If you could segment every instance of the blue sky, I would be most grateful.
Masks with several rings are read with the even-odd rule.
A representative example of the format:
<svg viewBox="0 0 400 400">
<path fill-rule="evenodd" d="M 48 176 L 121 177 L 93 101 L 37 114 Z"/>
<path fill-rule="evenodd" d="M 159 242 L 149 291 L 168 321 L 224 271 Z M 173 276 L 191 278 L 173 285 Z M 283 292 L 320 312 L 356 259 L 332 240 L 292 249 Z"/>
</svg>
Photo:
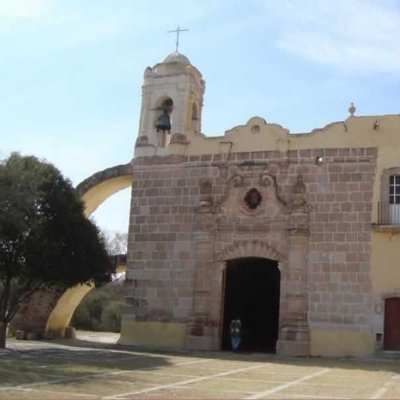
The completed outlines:
<svg viewBox="0 0 400 400">
<path fill-rule="evenodd" d="M 180 49 L 202 73 L 206 83 L 202 130 L 207 135 L 218 135 L 256 115 L 283 126 L 293 132 L 305 132 L 345 118 L 350 101 L 355 103 L 358 115 L 400 114 L 400 0 L 163 0 L 0 0 L 0 158 L 5 158 L 12 151 L 35 155 L 54 163 L 75 185 L 96 171 L 131 160 L 138 129 L 143 72 L 146 66 L 162 61 L 175 47 L 175 36 L 165 33 L 179 25 L 191 31 L 181 34 Z M 107 201 L 96 213 L 95 217 L 103 229 L 125 231 L 128 225 L 129 189 Z"/>
</svg>

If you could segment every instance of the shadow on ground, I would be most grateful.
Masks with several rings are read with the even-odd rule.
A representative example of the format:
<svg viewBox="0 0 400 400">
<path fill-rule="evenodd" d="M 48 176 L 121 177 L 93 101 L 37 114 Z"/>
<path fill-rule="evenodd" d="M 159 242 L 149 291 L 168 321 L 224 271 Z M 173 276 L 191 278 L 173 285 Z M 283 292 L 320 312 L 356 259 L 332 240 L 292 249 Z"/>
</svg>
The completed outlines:
<svg viewBox="0 0 400 400">
<path fill-rule="evenodd" d="M 151 370 L 171 365 L 170 360 L 161 354 L 140 353 L 131 351 L 123 351 L 110 345 L 104 348 L 98 344 L 92 346 L 87 342 L 65 340 L 59 343 L 51 342 L 51 348 L 45 342 L 25 343 L 20 347 L 19 343 L 15 346 L 11 345 L 9 349 L 0 351 L 0 386 L 16 385 L 48 382 L 52 384 L 63 383 L 67 381 L 79 379 L 84 376 L 86 381 L 91 378 L 95 380 L 102 376 L 120 371 Z"/>
<path fill-rule="evenodd" d="M 334 368 L 355 369 L 369 371 L 375 371 L 379 370 L 386 371 L 400 372 L 400 356 L 397 358 L 385 358 L 380 355 L 365 357 L 343 357 L 339 358 L 317 357 L 289 357 L 268 353 L 237 352 L 223 351 L 197 351 L 181 350 L 159 349 L 140 346 L 117 344 L 75 339 L 69 340 L 64 339 L 57 342 L 64 346 L 74 348 L 82 348 L 100 349 L 132 353 L 146 357 L 150 356 L 162 359 L 166 362 L 164 365 L 168 365 L 168 358 L 177 356 L 181 357 L 219 360 L 223 361 L 258 362 L 263 362 L 275 363 L 281 365 L 299 365 L 329 368 Z"/>
<path fill-rule="evenodd" d="M 84 383 L 91 382 L 95 385 L 107 376 L 119 375 L 124 371 L 150 371 L 170 366 L 203 359 L 220 361 L 236 363 L 263 363 L 302 367 L 306 366 L 335 369 L 343 369 L 351 371 L 384 371 L 400 373 L 400 366 L 398 360 L 383 360 L 375 358 L 361 359 L 353 358 L 341 359 L 337 358 L 305 357 L 298 358 L 277 356 L 272 354 L 258 353 L 208 352 L 158 350 L 140 347 L 106 343 L 92 342 L 85 340 L 65 339 L 61 340 L 29 342 L 11 340 L 9 349 L 0 351 L 0 390 L 21 385 L 40 384 L 63 385 L 73 382 L 75 388 Z"/>
</svg>

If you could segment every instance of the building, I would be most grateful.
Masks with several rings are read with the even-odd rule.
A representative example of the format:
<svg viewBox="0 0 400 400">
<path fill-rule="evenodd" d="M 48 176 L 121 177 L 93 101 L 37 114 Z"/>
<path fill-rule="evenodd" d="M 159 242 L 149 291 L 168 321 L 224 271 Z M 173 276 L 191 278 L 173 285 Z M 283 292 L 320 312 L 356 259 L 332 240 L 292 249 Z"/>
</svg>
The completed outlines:
<svg viewBox="0 0 400 400">
<path fill-rule="evenodd" d="M 244 125 L 233 128 L 220 137 L 207 137 L 201 133 L 201 113 L 205 84 L 200 73 L 183 54 L 173 52 L 162 62 L 145 70 L 139 135 L 135 147 L 129 238 L 127 281 L 132 287 L 124 308 L 120 343 L 164 347 L 212 350 L 229 349 L 228 328 L 231 318 L 241 318 L 243 325 L 242 348 L 291 355 L 316 355 L 353 356 L 371 354 L 382 349 L 400 349 L 400 168 L 400 115 L 356 117 L 352 107 L 346 121 L 333 123 L 307 134 L 291 134 L 279 125 L 254 117 Z"/>
</svg>

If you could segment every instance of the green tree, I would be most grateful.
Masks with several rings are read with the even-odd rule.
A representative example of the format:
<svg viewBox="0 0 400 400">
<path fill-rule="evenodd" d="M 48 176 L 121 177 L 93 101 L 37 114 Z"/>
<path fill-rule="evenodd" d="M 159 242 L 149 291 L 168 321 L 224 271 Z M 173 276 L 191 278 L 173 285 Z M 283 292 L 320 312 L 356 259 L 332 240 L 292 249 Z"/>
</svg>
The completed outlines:
<svg viewBox="0 0 400 400">
<path fill-rule="evenodd" d="M 96 226 L 84 216 L 82 203 L 78 197 L 70 181 L 65 179 L 55 167 L 34 157 L 24 157 L 14 153 L 0 164 L 0 348 L 4 348 L 6 343 L 5 335 L 7 326 L 17 311 L 22 302 L 27 301 L 33 293 L 45 287 L 56 285 L 67 288 L 80 284 L 94 283 L 98 285 L 109 281 L 113 268 L 109 260 L 104 243 Z"/>
<path fill-rule="evenodd" d="M 119 332 L 121 324 L 121 308 L 127 293 L 122 280 L 113 280 L 113 281 L 99 288 L 90 291 L 77 308 L 70 324 L 78 329 L 98 331 Z"/>
</svg>

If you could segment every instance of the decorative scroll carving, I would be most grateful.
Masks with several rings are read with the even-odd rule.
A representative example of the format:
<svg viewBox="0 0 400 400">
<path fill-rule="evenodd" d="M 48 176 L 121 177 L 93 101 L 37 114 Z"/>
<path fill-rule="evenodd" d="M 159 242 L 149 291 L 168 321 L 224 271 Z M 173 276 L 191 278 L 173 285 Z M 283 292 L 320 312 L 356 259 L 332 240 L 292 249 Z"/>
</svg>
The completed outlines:
<svg viewBox="0 0 400 400">
<path fill-rule="evenodd" d="M 228 186 L 239 187 L 243 186 L 244 180 L 243 176 L 239 175 L 237 175 L 230 179 Z"/>
<path fill-rule="evenodd" d="M 212 211 L 213 202 L 212 193 L 212 181 L 209 179 L 201 179 L 199 182 L 199 189 L 200 193 L 199 200 L 199 206 L 202 211 Z"/>
<path fill-rule="evenodd" d="M 267 187 L 275 188 L 276 186 L 274 178 L 271 175 L 267 174 L 262 174 L 260 177 L 260 185 Z"/>
<path fill-rule="evenodd" d="M 309 236 L 309 213 L 310 207 L 307 203 L 306 196 L 306 187 L 302 175 L 298 175 L 295 184 L 293 185 L 289 203 L 289 213 L 288 226 L 287 228 L 290 235 Z"/>
<path fill-rule="evenodd" d="M 306 199 L 306 187 L 302 175 L 298 175 L 295 183 L 292 188 L 292 192 L 290 197 L 289 206 L 290 211 L 301 211 L 308 212 L 309 210 Z"/>
<path fill-rule="evenodd" d="M 248 216 L 263 215 L 269 218 L 274 218 L 285 213 L 286 205 L 278 198 L 277 193 L 275 179 L 273 176 L 266 173 L 257 168 L 252 174 L 249 169 L 244 173 L 233 176 L 229 181 L 227 185 L 227 190 L 224 196 L 219 203 L 219 211 L 225 214 L 234 214 L 236 218 L 242 212 Z"/>
</svg>

